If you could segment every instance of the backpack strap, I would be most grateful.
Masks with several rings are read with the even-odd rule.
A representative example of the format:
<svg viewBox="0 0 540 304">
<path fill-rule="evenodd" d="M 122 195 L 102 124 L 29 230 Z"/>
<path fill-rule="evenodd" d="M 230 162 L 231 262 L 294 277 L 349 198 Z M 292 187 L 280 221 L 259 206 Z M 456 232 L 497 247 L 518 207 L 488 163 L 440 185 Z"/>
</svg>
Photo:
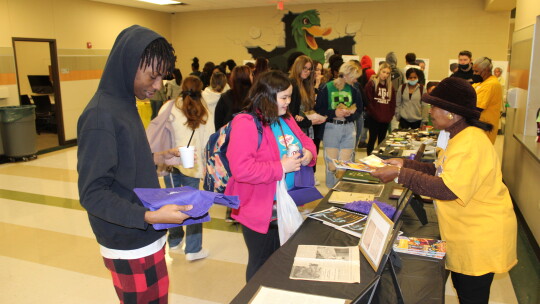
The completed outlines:
<svg viewBox="0 0 540 304">
<path fill-rule="evenodd" d="M 419 84 L 420 92 L 421 97 L 423 94 L 424 89 L 424 85 L 423 84 Z M 402 96 L 404 92 L 407 85 L 406 84 L 405 82 L 402 86 L 401 93 Z"/>
<path fill-rule="evenodd" d="M 233 119 L 236 115 L 243 114 L 247 114 L 252 116 L 256 126 L 258 133 L 258 145 L 257 149 L 259 149 L 262 142 L 263 128 L 263 127 L 261 122 L 256 115 L 250 112 L 243 111 L 233 114 Z"/>
</svg>

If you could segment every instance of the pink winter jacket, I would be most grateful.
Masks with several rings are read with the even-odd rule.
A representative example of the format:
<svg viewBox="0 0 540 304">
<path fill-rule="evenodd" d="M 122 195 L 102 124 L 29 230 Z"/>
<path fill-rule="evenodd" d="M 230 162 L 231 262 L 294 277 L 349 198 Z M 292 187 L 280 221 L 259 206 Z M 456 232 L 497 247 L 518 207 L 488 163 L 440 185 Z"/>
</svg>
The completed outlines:
<svg viewBox="0 0 540 304">
<path fill-rule="evenodd" d="M 276 191 L 277 181 L 282 179 L 283 172 L 276 140 L 270 126 L 264 126 L 262 140 L 259 148 L 257 150 L 258 140 L 257 130 L 253 116 L 246 114 L 239 114 L 233 118 L 227 154 L 232 175 L 227 184 L 225 195 L 238 195 L 240 199 L 240 208 L 232 210 L 232 217 L 242 224 L 257 232 L 267 234 L 272 214 L 272 207 Z M 313 158 L 308 166 L 314 166 L 317 158 L 316 149 L 313 141 L 302 132 L 294 119 L 290 118 L 284 120 L 296 136 L 301 142 L 303 147 L 313 153 Z"/>
</svg>

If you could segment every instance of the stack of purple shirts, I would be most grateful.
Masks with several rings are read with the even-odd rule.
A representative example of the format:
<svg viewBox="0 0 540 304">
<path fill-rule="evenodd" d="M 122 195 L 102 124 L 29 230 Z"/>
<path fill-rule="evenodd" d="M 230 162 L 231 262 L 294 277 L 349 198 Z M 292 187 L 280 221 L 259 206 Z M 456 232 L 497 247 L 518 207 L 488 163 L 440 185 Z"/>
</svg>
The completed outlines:
<svg viewBox="0 0 540 304">
<path fill-rule="evenodd" d="M 194 205 L 191 210 L 183 212 L 191 217 L 187 219 L 181 224 L 153 224 L 154 229 L 158 230 L 187 225 L 206 222 L 210 221 L 210 217 L 208 213 L 209 208 L 215 203 L 236 209 L 239 205 L 240 201 L 238 196 L 230 196 L 219 193 L 197 190 L 191 187 L 180 187 L 176 188 L 166 188 L 162 189 L 158 188 L 136 188 L 134 191 L 142 202 L 145 207 L 152 211 L 157 210 L 163 206 L 168 204 L 183 205 Z"/>
</svg>

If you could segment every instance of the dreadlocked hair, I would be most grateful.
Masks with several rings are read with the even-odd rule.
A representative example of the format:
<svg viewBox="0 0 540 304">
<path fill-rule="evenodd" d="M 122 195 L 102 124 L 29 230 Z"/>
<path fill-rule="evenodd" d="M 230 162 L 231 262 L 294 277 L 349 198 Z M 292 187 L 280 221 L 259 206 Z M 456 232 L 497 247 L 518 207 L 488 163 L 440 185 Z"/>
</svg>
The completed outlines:
<svg viewBox="0 0 540 304">
<path fill-rule="evenodd" d="M 182 83 L 182 94 L 181 92 L 182 99 L 178 98 L 175 105 L 179 108 L 186 118 L 186 125 L 193 130 L 197 129 L 202 124 L 206 124 L 208 117 L 208 111 L 205 106 L 201 95 L 202 87 L 203 85 L 201 79 L 195 76 L 187 76 Z"/>
<path fill-rule="evenodd" d="M 164 77 L 167 76 L 172 75 L 175 67 L 176 58 L 174 49 L 171 44 L 169 44 L 165 38 L 159 38 L 152 41 L 144 50 L 142 56 L 141 54 L 140 68 L 144 68 L 151 67 L 156 60 L 156 65 L 155 70 L 162 73 Z"/>
</svg>

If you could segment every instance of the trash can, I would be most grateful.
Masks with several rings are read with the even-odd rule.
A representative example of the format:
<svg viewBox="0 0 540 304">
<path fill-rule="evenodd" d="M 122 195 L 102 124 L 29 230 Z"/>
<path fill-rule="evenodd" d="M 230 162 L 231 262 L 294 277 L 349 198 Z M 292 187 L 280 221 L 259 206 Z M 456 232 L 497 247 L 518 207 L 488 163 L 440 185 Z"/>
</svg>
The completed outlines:
<svg viewBox="0 0 540 304">
<path fill-rule="evenodd" d="M 14 106 L 0 107 L 0 126 L 3 148 L 5 156 L 16 158 L 36 155 L 36 144 L 37 137 L 35 123 L 35 105 L 22 105 L 20 106 Z"/>
</svg>

